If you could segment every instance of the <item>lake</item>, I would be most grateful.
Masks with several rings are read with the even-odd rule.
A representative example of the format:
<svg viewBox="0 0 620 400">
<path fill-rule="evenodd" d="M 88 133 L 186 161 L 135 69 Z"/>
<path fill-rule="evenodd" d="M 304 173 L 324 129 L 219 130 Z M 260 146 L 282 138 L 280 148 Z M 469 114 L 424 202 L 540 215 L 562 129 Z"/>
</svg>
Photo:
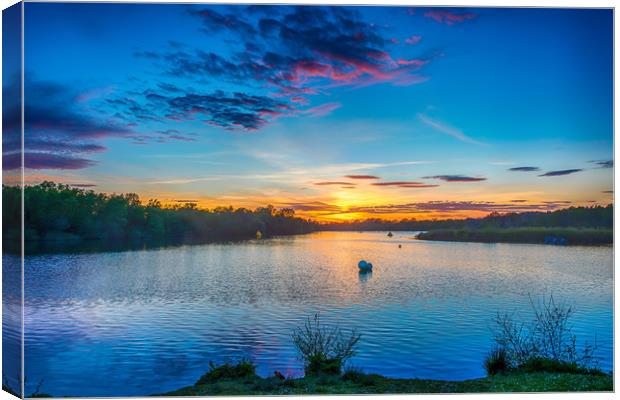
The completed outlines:
<svg viewBox="0 0 620 400">
<path fill-rule="evenodd" d="M 319 312 L 324 324 L 339 324 L 342 329 L 357 329 L 362 335 L 358 355 L 349 363 L 368 372 L 394 377 L 413 377 L 460 380 L 484 376 L 483 355 L 493 346 L 491 327 L 497 312 L 515 313 L 518 317 L 531 318 L 529 293 L 536 302 L 546 294 L 576 306 L 572 325 L 580 343 L 597 340 L 601 367 L 607 371 L 613 368 L 613 251 L 612 247 L 564 247 L 537 245 L 436 242 L 413 240 L 414 232 L 397 232 L 389 239 L 384 232 L 321 232 L 313 234 L 227 244 L 211 244 L 121 252 L 37 255 L 26 258 L 25 344 L 27 394 L 32 393 L 42 378 L 41 392 L 75 396 L 132 396 L 168 391 L 192 384 L 209 368 L 209 361 L 220 362 L 249 358 L 258 364 L 258 375 L 267 376 L 278 370 L 286 375 L 299 376 L 304 371 L 289 337 L 294 328 L 303 324 L 305 318 Z M 356 263 L 363 258 L 375 265 L 372 274 L 360 275 Z M 4 255 L 3 269 L 18 268 L 15 257 Z"/>
</svg>

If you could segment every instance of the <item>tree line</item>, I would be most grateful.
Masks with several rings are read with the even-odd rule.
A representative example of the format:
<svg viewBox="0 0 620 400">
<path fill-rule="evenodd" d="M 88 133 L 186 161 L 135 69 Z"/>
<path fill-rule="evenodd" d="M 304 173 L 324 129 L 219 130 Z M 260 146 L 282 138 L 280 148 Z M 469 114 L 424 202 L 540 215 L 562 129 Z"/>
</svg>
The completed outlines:
<svg viewBox="0 0 620 400">
<path fill-rule="evenodd" d="M 218 207 L 211 209 L 199 209 L 194 202 L 164 207 L 160 201 L 152 199 L 143 204 L 137 194 L 106 194 L 50 182 L 44 182 L 38 185 L 26 186 L 24 192 L 25 237 L 27 241 L 84 239 L 90 240 L 143 241 L 199 242 L 246 239 L 256 237 L 258 231 L 265 236 L 298 234 L 310 232 L 316 229 L 316 223 L 295 216 L 293 209 L 276 209 L 272 206 L 261 207 L 254 210 L 244 208 Z M 12 186 L 3 186 L 3 233 L 6 238 L 19 238 L 21 197 L 20 188 Z"/>
<path fill-rule="evenodd" d="M 371 219 L 322 225 L 322 229 L 326 230 L 357 231 L 426 231 L 444 229 L 468 229 L 472 230 L 518 228 L 530 227 L 535 228 L 604 228 L 613 229 L 613 204 L 605 206 L 571 207 L 555 211 L 541 212 L 500 213 L 494 212 L 482 218 L 453 219 L 439 220 L 425 220 L 405 219 L 398 221 L 390 221 L 378 219 Z"/>
<path fill-rule="evenodd" d="M 376 219 L 342 223 L 321 223 L 296 216 L 293 208 L 277 209 L 272 206 L 261 207 L 251 210 L 246 208 L 218 207 L 211 209 L 199 209 L 195 203 L 187 203 L 164 207 L 158 199 L 142 202 L 136 194 L 106 194 L 47 181 L 36 185 L 29 185 L 24 187 L 25 227 L 25 237 L 27 241 L 48 241 L 87 240 L 199 242 L 237 240 L 254 238 L 259 230 L 263 236 L 302 234 L 320 230 L 362 231 L 421 231 L 443 229 L 486 229 L 535 227 L 613 228 L 613 206 L 572 207 L 552 212 L 531 212 L 502 214 L 492 213 L 482 219 L 422 220 L 406 219 L 399 221 L 388 221 Z M 6 240 L 19 240 L 20 230 L 21 191 L 19 187 L 3 185 L 3 233 Z"/>
</svg>

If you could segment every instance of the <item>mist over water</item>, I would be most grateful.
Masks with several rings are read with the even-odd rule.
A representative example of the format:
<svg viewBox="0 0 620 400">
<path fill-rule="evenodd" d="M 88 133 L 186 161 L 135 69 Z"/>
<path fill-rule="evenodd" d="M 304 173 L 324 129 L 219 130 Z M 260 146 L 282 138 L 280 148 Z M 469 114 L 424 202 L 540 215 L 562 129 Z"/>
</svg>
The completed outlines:
<svg viewBox="0 0 620 400">
<path fill-rule="evenodd" d="M 602 369 L 612 369 L 613 255 L 612 247 L 561 247 L 537 245 L 429 242 L 413 240 L 414 232 L 398 232 L 390 239 L 385 232 L 321 232 L 313 234 L 227 244 L 212 244 L 137 251 L 29 256 L 25 264 L 25 324 L 27 395 L 44 379 L 41 391 L 56 396 L 117 396 L 144 395 L 167 391 L 193 384 L 208 368 L 209 361 L 220 362 L 249 358 L 258 364 L 258 375 L 267 376 L 278 370 L 287 375 L 298 376 L 304 373 L 289 334 L 308 317 L 319 311 L 324 323 L 358 330 L 362 335 L 358 353 L 350 363 L 368 372 L 395 377 L 414 377 L 458 380 L 484 376 L 482 357 L 493 346 L 491 328 L 496 312 L 515 312 L 518 317 L 530 318 L 529 295 L 536 299 L 546 294 L 575 306 L 573 325 L 579 343 L 597 340 Z M 356 263 L 363 258 L 375 265 L 372 274 L 360 275 Z M 10 256 L 5 256 L 3 267 L 11 269 Z"/>
</svg>

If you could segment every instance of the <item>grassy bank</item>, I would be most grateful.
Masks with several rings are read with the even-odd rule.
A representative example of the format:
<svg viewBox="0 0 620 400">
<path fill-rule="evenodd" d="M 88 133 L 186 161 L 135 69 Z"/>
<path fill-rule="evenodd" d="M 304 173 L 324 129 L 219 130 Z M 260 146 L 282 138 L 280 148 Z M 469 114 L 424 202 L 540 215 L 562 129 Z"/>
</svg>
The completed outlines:
<svg viewBox="0 0 620 400">
<path fill-rule="evenodd" d="M 446 229 L 432 230 L 419 234 L 416 238 L 424 240 L 469 242 L 502 243 L 559 244 L 572 245 L 604 245 L 613 243 L 613 229 L 579 228 L 542 228 L 528 227 L 526 228 L 459 229 Z"/>
<path fill-rule="evenodd" d="M 611 375 L 601 375 L 539 372 L 530 373 L 514 372 L 509 374 L 463 381 L 454 381 L 411 379 L 394 379 L 372 374 L 346 373 L 341 376 L 313 376 L 296 379 L 281 379 L 277 377 L 262 378 L 253 374 L 245 377 L 225 378 L 215 381 L 201 383 L 163 394 L 169 396 L 253 395 L 319 394 L 368 394 L 391 393 L 465 393 L 488 392 L 538 392 L 591 391 L 613 391 L 613 379 Z"/>
</svg>

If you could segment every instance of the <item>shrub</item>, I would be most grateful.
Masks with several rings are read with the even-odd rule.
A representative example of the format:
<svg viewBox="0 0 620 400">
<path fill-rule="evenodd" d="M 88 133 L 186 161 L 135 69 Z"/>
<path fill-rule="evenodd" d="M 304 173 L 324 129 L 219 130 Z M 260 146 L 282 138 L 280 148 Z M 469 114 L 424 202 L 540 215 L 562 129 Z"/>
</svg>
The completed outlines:
<svg viewBox="0 0 620 400">
<path fill-rule="evenodd" d="M 338 326 L 328 329 L 321 324 L 319 314 L 315 314 L 314 319 L 308 318 L 306 322 L 302 328 L 297 328 L 292 334 L 293 342 L 305 364 L 305 371 L 306 375 L 330 374 L 340 374 L 344 363 L 355 354 L 355 348 L 361 337 L 353 330 L 349 336 L 345 336 Z"/>
<path fill-rule="evenodd" d="M 509 367 L 519 367 L 526 364 L 531 359 L 543 359 L 566 363 L 572 363 L 582 368 L 587 368 L 597 361 L 594 353 L 597 344 L 592 345 L 585 343 L 581 351 L 578 350 L 576 336 L 572 332 L 572 328 L 569 322 L 574 312 L 573 308 L 562 303 L 556 303 L 552 295 L 544 299 L 536 305 L 530 296 L 530 304 L 535 318 L 528 322 L 516 322 L 511 315 L 506 314 L 497 316 L 496 321 L 497 328 L 495 332 L 494 339 L 498 346 L 506 351 L 507 358 Z"/>
<path fill-rule="evenodd" d="M 488 353 L 484 361 L 484 367 L 486 371 L 489 376 L 493 376 L 498 374 L 507 372 L 510 367 L 507 351 L 501 347 L 496 347 Z"/>
<path fill-rule="evenodd" d="M 197 385 L 213 383 L 223 379 L 254 378 L 256 377 L 256 366 L 250 360 L 243 360 L 235 364 L 231 364 L 227 363 L 217 366 L 213 362 L 209 362 L 210 370 L 201 377 L 196 383 Z"/>
</svg>

